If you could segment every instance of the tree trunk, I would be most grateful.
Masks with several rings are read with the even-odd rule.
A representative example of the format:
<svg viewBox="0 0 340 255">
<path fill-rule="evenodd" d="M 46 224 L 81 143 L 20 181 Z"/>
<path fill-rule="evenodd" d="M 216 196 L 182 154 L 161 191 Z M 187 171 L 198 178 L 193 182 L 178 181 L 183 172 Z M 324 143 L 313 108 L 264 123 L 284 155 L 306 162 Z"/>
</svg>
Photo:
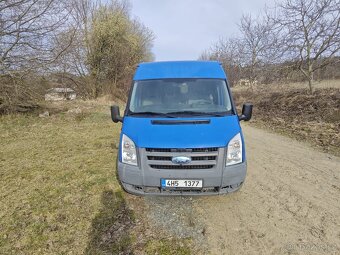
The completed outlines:
<svg viewBox="0 0 340 255">
<path fill-rule="evenodd" d="M 312 95 L 314 92 L 313 83 L 311 79 L 308 80 L 309 91 Z"/>
<path fill-rule="evenodd" d="M 313 72 L 310 72 L 309 74 L 308 81 L 309 91 L 312 95 L 314 92 L 314 88 L 313 84 L 314 80 L 314 76 Z"/>
</svg>

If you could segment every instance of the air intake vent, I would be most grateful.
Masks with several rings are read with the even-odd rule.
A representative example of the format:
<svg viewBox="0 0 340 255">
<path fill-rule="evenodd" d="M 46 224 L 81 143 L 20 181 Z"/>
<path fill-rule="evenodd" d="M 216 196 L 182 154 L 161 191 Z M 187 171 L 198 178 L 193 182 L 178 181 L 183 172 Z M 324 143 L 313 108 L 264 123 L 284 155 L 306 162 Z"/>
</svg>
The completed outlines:
<svg viewBox="0 0 340 255">
<path fill-rule="evenodd" d="M 210 120 L 153 120 L 150 122 L 154 125 L 184 125 L 189 124 L 189 125 L 208 124 L 210 123 Z"/>
</svg>

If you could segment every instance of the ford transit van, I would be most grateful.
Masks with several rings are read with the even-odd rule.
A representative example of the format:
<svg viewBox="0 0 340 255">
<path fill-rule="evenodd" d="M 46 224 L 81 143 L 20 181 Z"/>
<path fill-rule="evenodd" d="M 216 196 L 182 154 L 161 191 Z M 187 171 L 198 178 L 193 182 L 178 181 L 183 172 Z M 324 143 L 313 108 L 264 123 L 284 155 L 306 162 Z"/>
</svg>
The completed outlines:
<svg viewBox="0 0 340 255">
<path fill-rule="evenodd" d="M 252 104 L 243 105 L 242 114 L 238 116 L 232 97 L 225 72 L 219 62 L 209 61 L 174 61 L 172 62 L 163 62 L 141 63 L 137 68 L 124 114 L 120 115 L 119 106 L 111 106 L 111 114 L 113 122 L 122 122 L 117 162 L 117 175 L 120 183 L 125 191 L 138 195 L 203 195 L 224 194 L 236 191 L 241 187 L 245 180 L 247 170 L 245 144 L 240 124 L 240 120 L 249 121 L 252 114 Z"/>
</svg>

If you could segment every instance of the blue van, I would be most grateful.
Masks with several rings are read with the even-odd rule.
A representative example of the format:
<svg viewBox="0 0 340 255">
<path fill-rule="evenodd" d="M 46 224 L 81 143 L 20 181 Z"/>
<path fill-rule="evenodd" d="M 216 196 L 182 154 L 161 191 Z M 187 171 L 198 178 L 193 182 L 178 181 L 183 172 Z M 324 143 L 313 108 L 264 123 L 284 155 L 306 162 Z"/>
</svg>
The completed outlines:
<svg viewBox="0 0 340 255">
<path fill-rule="evenodd" d="M 227 81 L 226 75 L 220 63 L 212 61 L 172 61 L 170 62 L 156 62 L 139 64 L 135 73 L 124 116 L 120 117 L 119 106 L 111 106 L 111 114 L 113 122 L 123 122 L 119 146 L 117 164 L 118 179 L 124 190 L 130 193 L 138 195 L 208 195 L 229 193 L 240 189 L 246 177 L 246 158 L 243 134 L 239 122 L 240 120 L 249 121 L 252 114 L 252 104 L 243 105 L 242 114 L 238 116 Z"/>
</svg>

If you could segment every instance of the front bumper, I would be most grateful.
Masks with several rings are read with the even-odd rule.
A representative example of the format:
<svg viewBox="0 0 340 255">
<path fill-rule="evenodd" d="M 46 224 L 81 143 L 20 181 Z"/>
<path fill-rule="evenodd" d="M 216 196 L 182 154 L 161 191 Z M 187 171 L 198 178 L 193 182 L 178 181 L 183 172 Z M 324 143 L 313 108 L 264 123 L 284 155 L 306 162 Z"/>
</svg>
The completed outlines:
<svg viewBox="0 0 340 255">
<path fill-rule="evenodd" d="M 140 168 L 135 166 L 124 164 L 118 161 L 117 166 L 118 178 L 124 190 L 129 193 L 137 195 L 163 195 L 167 196 L 176 195 L 187 195 L 191 196 L 198 195 L 214 195 L 225 194 L 236 191 L 241 188 L 246 176 L 247 168 L 246 162 L 231 166 L 224 167 L 226 166 L 219 165 L 219 169 L 196 169 L 184 170 L 152 169 L 154 170 Z M 203 188 L 199 190 L 166 190 L 161 188 L 160 181 L 161 178 L 174 179 L 203 179 Z"/>
</svg>

